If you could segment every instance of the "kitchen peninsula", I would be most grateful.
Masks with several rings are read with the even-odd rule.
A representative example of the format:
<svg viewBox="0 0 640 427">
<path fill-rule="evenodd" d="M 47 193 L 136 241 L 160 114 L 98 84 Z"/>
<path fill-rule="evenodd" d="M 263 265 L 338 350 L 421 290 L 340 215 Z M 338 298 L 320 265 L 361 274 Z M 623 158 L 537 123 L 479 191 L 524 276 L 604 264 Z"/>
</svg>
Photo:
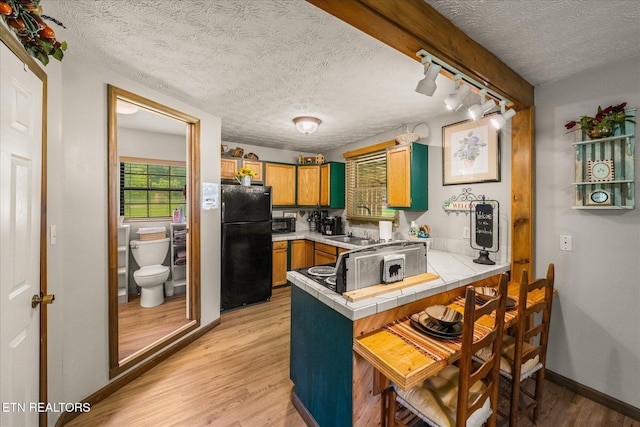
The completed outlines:
<svg viewBox="0 0 640 427">
<path fill-rule="evenodd" d="M 448 302 L 463 293 L 466 285 L 496 285 L 499 274 L 510 269 L 509 263 L 497 263 L 491 266 L 473 263 L 472 257 L 429 249 L 427 256 L 428 272 L 437 275 L 436 279 L 354 302 L 318 284 L 300 273 L 293 271 L 287 272 L 287 279 L 291 284 L 291 329 L 290 376 L 294 384 L 292 399 L 296 407 L 308 424 L 324 426 L 353 426 L 380 425 L 380 395 L 375 391 L 379 385 L 374 383 L 374 368 L 353 350 L 355 338 L 379 329 L 388 323 L 419 311 L 430 305 Z M 347 249 L 357 248 L 353 245 L 310 234 L 299 233 L 288 238 L 307 239 L 322 243 L 329 243 Z M 288 237 L 279 236 L 283 241 Z"/>
</svg>

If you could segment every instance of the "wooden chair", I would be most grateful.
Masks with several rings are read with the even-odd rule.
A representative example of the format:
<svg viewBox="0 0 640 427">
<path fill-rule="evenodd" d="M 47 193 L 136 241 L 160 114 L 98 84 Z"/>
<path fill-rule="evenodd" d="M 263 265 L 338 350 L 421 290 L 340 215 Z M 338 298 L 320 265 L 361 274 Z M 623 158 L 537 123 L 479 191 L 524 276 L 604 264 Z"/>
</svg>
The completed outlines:
<svg viewBox="0 0 640 427">
<path fill-rule="evenodd" d="M 541 408 L 543 393 L 546 357 L 554 284 L 554 264 L 549 264 L 546 277 L 529 283 L 527 271 L 523 270 L 520 282 L 518 305 L 517 311 L 518 315 L 513 335 L 504 334 L 500 374 L 511 381 L 511 387 L 509 421 L 510 426 L 517 426 L 518 410 L 521 392 L 532 400 L 523 411 L 528 414 L 533 408 L 533 415 L 532 422 L 536 422 Z M 533 395 L 522 386 L 523 381 L 537 373 L 535 377 L 535 390 Z M 528 308 L 526 303 L 527 299 L 540 301 Z M 544 298 L 539 298 L 543 292 Z"/>
<path fill-rule="evenodd" d="M 394 385 L 386 391 L 387 399 L 383 399 L 383 420 L 388 426 L 405 425 L 396 415 L 403 412 L 405 408 L 413 413 L 428 424 L 434 426 L 468 426 L 487 424 L 495 427 L 498 394 L 499 366 L 506 302 L 508 276 L 504 274 L 500 276 L 499 293 L 496 297 L 476 309 L 474 287 L 470 286 L 466 289 L 462 337 L 462 353 L 457 366 L 449 365 L 436 375 L 425 380 L 423 384 L 406 391 L 401 390 Z M 491 315 L 495 310 L 495 322 L 490 332 L 477 342 L 473 342 L 475 321 L 485 315 Z M 474 363 L 471 357 L 484 346 L 493 349 L 490 357 L 484 363 Z"/>
</svg>

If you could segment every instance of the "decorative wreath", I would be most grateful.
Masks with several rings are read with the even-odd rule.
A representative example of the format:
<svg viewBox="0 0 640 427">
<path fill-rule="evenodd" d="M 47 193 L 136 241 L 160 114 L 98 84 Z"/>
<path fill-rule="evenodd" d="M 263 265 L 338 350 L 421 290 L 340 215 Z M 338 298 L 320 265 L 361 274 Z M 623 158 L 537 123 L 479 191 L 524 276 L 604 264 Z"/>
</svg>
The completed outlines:
<svg viewBox="0 0 640 427">
<path fill-rule="evenodd" d="M 60 22 L 52 18 L 42 14 L 42 6 L 40 6 L 40 0 L 4 0 L 0 2 L 0 14 L 3 19 L 16 34 L 29 54 L 38 59 L 45 67 L 49 61 L 49 55 L 60 61 L 63 57 L 63 52 L 67 47 L 66 41 L 58 42 L 55 38 L 55 31 L 44 22 L 45 19 L 53 22 L 64 27 Z"/>
</svg>

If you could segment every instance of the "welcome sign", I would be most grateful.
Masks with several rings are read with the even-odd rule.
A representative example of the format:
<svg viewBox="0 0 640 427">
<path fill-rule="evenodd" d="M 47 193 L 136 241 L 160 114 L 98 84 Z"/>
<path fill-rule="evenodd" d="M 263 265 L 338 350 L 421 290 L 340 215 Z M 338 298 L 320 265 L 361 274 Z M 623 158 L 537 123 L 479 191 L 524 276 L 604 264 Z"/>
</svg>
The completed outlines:
<svg viewBox="0 0 640 427">
<path fill-rule="evenodd" d="M 499 203 L 494 200 L 483 200 L 481 201 L 470 202 L 469 206 L 470 216 L 470 223 L 472 234 L 474 237 L 470 242 L 471 248 L 480 250 L 480 254 L 479 258 L 472 260 L 477 263 L 492 265 L 496 263 L 488 258 L 489 252 L 497 252 L 499 247 L 499 227 L 498 223 L 499 213 Z"/>
<path fill-rule="evenodd" d="M 485 248 L 491 248 L 493 245 L 493 206 L 488 204 L 479 204 L 475 206 L 476 223 L 475 232 L 475 237 L 476 245 Z"/>
</svg>

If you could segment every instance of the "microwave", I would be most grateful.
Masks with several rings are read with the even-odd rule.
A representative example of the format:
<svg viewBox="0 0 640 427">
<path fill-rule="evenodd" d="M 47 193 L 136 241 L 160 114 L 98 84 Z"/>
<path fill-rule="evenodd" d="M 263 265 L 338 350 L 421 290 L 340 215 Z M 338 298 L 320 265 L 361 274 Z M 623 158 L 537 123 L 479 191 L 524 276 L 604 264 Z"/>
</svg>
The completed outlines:
<svg viewBox="0 0 640 427">
<path fill-rule="evenodd" d="M 296 218 L 290 217 L 283 217 L 279 218 L 272 218 L 272 233 L 290 233 L 296 231 Z"/>
</svg>

